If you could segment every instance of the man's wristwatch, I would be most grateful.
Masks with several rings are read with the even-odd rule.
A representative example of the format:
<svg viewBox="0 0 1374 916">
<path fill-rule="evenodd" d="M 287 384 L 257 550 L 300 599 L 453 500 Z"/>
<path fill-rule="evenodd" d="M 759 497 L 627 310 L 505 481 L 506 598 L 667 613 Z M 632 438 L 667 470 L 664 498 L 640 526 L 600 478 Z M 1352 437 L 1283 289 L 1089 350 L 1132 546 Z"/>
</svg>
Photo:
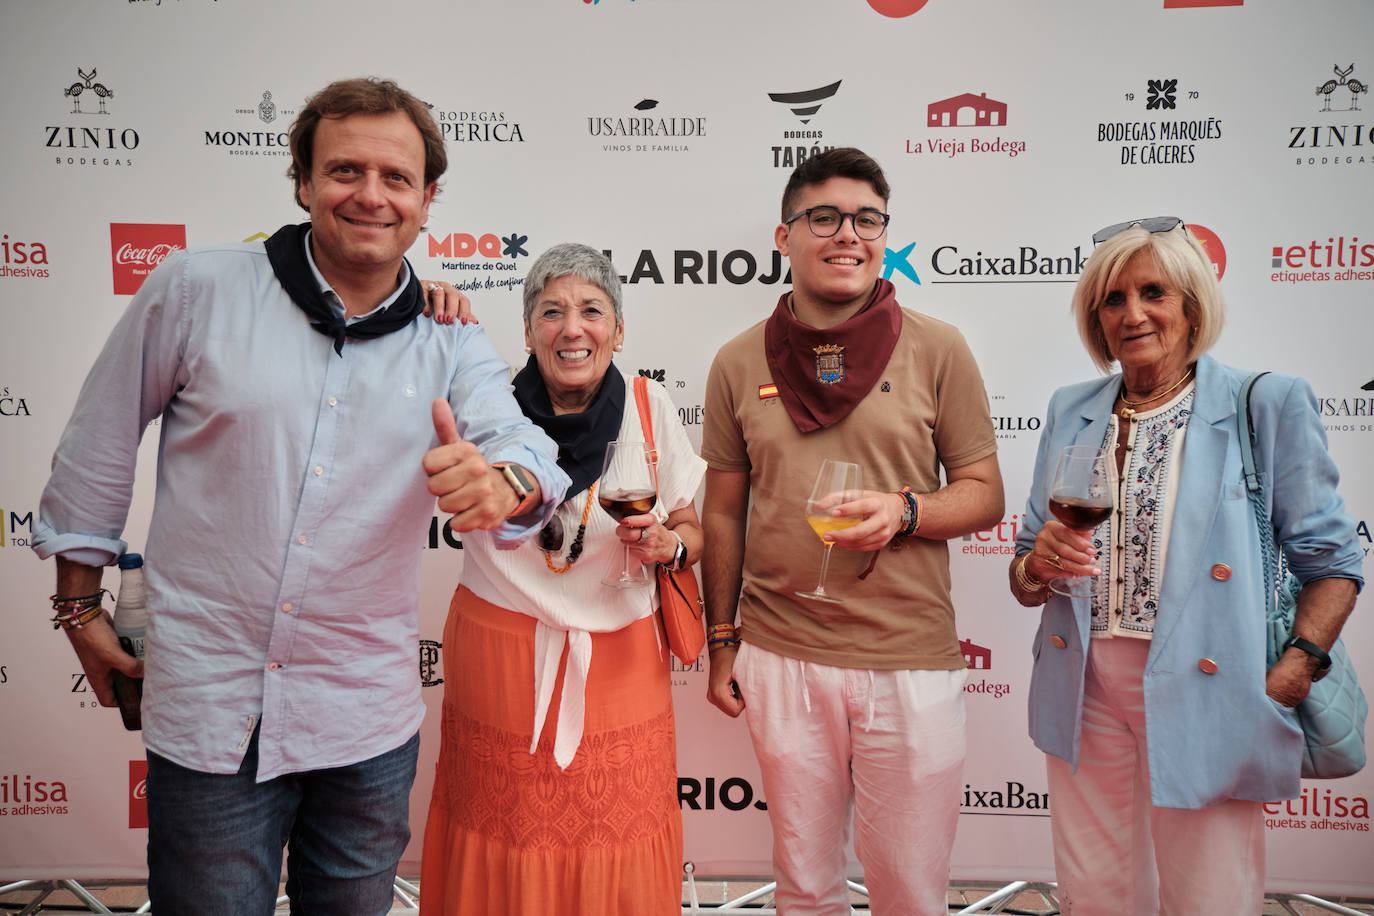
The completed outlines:
<svg viewBox="0 0 1374 916">
<path fill-rule="evenodd" d="M 1297 648 L 1318 660 L 1318 666 L 1312 677 L 1313 682 L 1320 680 L 1331 670 L 1331 660 L 1329 654 L 1319 646 L 1312 642 L 1296 635 L 1292 635 L 1283 644 L 1281 651 L 1285 652 L 1291 647 Z"/>
<path fill-rule="evenodd" d="M 518 464 L 503 462 L 498 462 L 491 466 L 500 472 L 505 480 L 515 492 L 519 501 L 517 506 L 506 518 L 523 516 L 533 510 L 537 504 L 536 499 L 536 485 L 528 471 Z"/>
</svg>

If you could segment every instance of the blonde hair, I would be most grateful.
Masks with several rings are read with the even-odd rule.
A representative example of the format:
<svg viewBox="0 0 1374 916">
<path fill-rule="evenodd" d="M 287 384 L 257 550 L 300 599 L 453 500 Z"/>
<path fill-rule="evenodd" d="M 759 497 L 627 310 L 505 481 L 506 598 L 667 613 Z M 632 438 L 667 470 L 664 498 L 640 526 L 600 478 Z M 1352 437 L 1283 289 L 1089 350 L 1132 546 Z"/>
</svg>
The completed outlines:
<svg viewBox="0 0 1374 916">
<path fill-rule="evenodd" d="M 1192 362 L 1211 348 L 1219 337 L 1225 321 L 1225 303 L 1211 260 L 1195 237 L 1181 225 L 1167 232 L 1151 232 L 1138 226 L 1122 231 L 1099 245 L 1089 259 L 1074 291 L 1071 306 L 1080 336 L 1094 364 L 1107 373 L 1116 361 L 1110 350 L 1096 313 L 1105 296 L 1129 261 L 1142 250 L 1149 250 L 1156 267 L 1168 281 L 1182 291 L 1184 314 L 1192 328 L 1189 339 L 1188 362 Z"/>
</svg>

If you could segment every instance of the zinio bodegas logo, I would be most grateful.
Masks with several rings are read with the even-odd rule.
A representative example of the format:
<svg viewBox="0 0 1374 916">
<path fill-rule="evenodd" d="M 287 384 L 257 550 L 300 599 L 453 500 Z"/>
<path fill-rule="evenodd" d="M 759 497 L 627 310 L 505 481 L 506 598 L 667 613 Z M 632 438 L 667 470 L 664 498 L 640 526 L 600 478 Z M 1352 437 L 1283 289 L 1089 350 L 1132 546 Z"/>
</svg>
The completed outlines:
<svg viewBox="0 0 1374 916">
<path fill-rule="evenodd" d="M 1374 125 L 1363 114 L 1359 106 L 1360 96 L 1369 92 L 1367 83 L 1354 77 L 1355 62 L 1345 66 L 1336 63 L 1331 70 L 1337 79 L 1326 79 L 1314 88 L 1321 105 L 1313 105 L 1313 115 L 1302 119 L 1308 123 L 1289 126 L 1287 144 L 1289 151 L 1298 151 L 1294 161 L 1297 166 L 1362 165 L 1374 163 Z M 1298 96 L 1305 94 L 1300 86 L 1293 89 Z"/>
<path fill-rule="evenodd" d="M 63 100 L 70 99 L 72 107 L 67 113 L 67 123 L 43 125 L 43 146 L 54 151 L 56 165 L 94 167 L 129 166 L 133 164 L 131 153 L 139 147 L 140 137 L 136 128 L 109 124 L 111 112 L 107 106 L 115 93 L 105 81 L 97 81 L 98 70 L 93 66 L 88 74 L 82 67 L 75 67 L 79 80 L 67 84 L 61 89 Z"/>
</svg>

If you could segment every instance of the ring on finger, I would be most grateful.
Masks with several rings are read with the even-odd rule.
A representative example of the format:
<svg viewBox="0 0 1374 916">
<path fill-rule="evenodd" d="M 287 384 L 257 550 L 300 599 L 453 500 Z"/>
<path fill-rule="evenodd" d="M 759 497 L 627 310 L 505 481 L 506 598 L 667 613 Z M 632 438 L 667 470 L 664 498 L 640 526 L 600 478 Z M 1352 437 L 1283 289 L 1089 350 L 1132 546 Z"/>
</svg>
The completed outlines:
<svg viewBox="0 0 1374 916">
<path fill-rule="evenodd" d="M 645 538 L 647 532 L 647 528 L 642 527 L 638 529 L 638 533 L 637 542 L 643 542 Z"/>
<path fill-rule="evenodd" d="M 436 282 L 428 284 L 427 288 L 429 292 L 433 292 L 438 290 L 441 288 L 439 283 Z"/>
<path fill-rule="evenodd" d="M 1056 554 L 1051 554 L 1045 561 L 1059 569 L 1063 569 L 1061 558 Z"/>
</svg>

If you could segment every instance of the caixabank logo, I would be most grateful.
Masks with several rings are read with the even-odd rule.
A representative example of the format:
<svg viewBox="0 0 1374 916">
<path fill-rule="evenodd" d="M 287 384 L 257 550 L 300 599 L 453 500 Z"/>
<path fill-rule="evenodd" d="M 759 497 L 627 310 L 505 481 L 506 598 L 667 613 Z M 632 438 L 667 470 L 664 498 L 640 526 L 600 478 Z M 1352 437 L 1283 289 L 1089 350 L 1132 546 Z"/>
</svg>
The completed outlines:
<svg viewBox="0 0 1374 916">
<path fill-rule="evenodd" d="M 1198 161 L 1209 145 L 1219 142 L 1223 136 L 1223 119 L 1207 108 L 1206 94 L 1201 87 L 1176 74 L 1144 74 L 1134 83 L 1121 87 L 1121 102 L 1110 118 L 1096 123 L 1096 140 L 1122 167 L 1179 168 L 1190 166 Z"/>
<path fill-rule="evenodd" d="M 1049 792 L 1036 792 L 1018 780 L 1006 780 L 993 785 L 966 783 L 960 802 L 960 813 L 971 815 L 1049 817 Z"/>
<path fill-rule="evenodd" d="M 1008 104 L 981 92 L 964 91 L 955 95 L 929 102 L 926 112 L 925 133 L 918 137 L 909 137 L 905 142 L 904 153 L 920 157 L 925 161 L 954 159 L 960 156 L 994 155 L 999 157 L 1016 158 L 1027 151 L 1027 141 L 1008 134 Z"/>
<path fill-rule="evenodd" d="M 518 232 L 503 234 L 487 231 L 458 231 L 445 233 L 426 232 L 426 256 L 432 261 L 437 261 L 440 270 L 460 273 L 458 277 L 448 278 L 458 289 L 467 292 L 479 290 L 514 289 L 523 285 L 523 277 L 518 275 L 520 268 L 520 258 L 530 256 L 529 236 Z"/>
<path fill-rule="evenodd" d="M 792 169 L 808 158 L 842 144 L 826 143 L 821 112 L 839 93 L 843 80 L 837 80 L 823 85 L 806 88 L 768 91 L 768 98 L 787 112 L 780 134 L 780 142 L 771 146 L 772 167 Z"/>
<path fill-rule="evenodd" d="M 50 275 L 48 249 L 44 242 L 30 239 L 17 233 L 13 237 L 8 233 L 0 233 L 0 278 L 31 279 L 48 279 Z"/>
<path fill-rule="evenodd" d="M 592 115 L 587 118 L 589 136 L 597 142 L 601 151 L 608 153 L 662 154 L 688 152 L 707 135 L 707 117 L 698 113 L 666 108 L 660 110 L 660 100 L 645 97 L 634 104 L 631 111 Z"/>
<path fill-rule="evenodd" d="M 185 224 L 138 224 L 110 223 L 113 291 L 115 295 L 134 295 L 148 276 L 171 252 L 186 249 Z"/>
<path fill-rule="evenodd" d="M 1374 123 L 1360 107 L 1361 95 L 1368 106 L 1369 83 L 1355 76 L 1356 62 L 1343 66 L 1339 63 L 1332 65 L 1329 75 L 1319 76 L 1315 86 L 1315 100 L 1311 81 L 1301 84 L 1294 82 L 1289 90 L 1289 109 L 1293 114 L 1287 125 L 1286 146 L 1297 167 L 1328 167 L 1367 166 L 1374 163 Z"/>
<path fill-rule="evenodd" d="M 54 157 L 57 166 L 97 168 L 133 166 L 133 153 L 139 149 L 141 138 L 137 129 L 119 120 L 112 101 L 115 97 L 114 84 L 101 77 L 97 68 L 92 66 L 89 72 L 79 66 L 74 68 L 77 80 L 66 82 L 56 88 L 69 108 L 58 109 L 65 115 L 42 127 L 43 145 Z"/>
<path fill-rule="evenodd" d="M 203 142 L 206 147 L 222 151 L 231 158 L 290 157 L 288 128 L 297 110 L 281 107 L 272 90 L 264 90 L 255 102 L 249 99 L 233 109 L 229 116 L 233 122 L 203 129 Z"/>
</svg>

